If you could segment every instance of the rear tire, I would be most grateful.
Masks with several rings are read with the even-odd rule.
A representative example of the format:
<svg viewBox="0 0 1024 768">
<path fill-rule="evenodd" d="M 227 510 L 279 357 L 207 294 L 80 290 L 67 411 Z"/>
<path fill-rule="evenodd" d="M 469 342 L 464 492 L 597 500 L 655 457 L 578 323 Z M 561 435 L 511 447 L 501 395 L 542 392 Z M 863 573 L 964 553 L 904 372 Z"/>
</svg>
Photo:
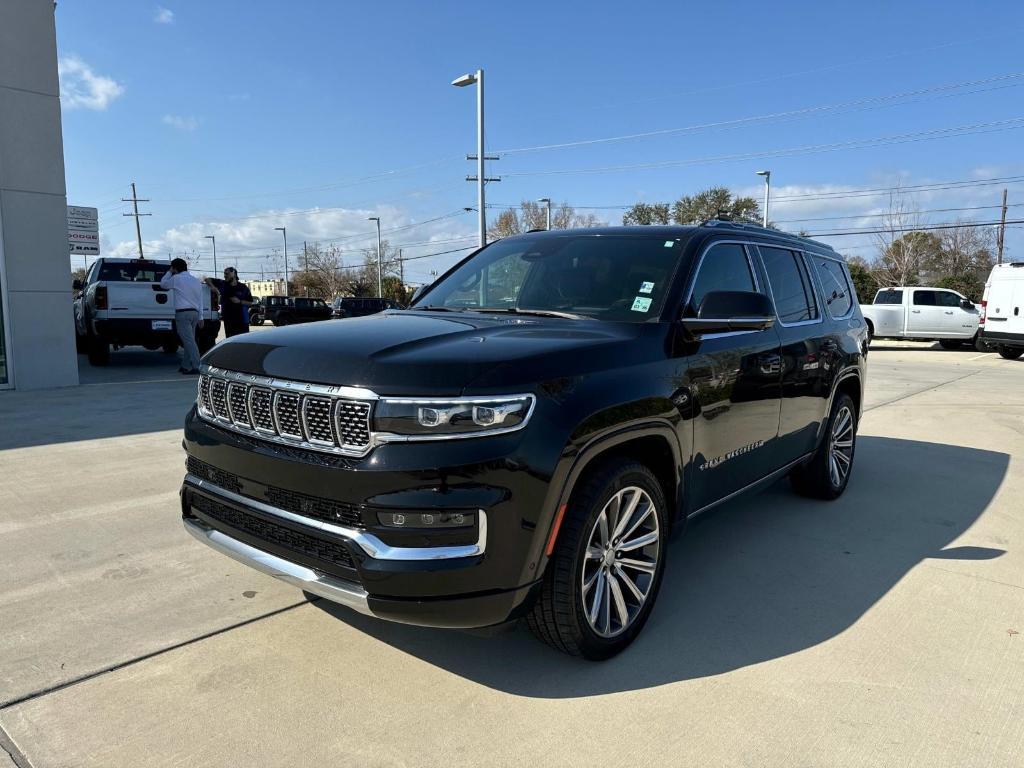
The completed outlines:
<svg viewBox="0 0 1024 768">
<path fill-rule="evenodd" d="M 1015 360 L 1021 357 L 1024 352 L 1024 348 L 1016 347 L 1018 348 L 1003 346 L 999 346 L 997 349 L 999 355 L 1003 358 L 1009 360 Z"/>
<path fill-rule="evenodd" d="M 852 399 L 848 394 L 838 392 L 833 404 L 821 443 L 812 458 L 805 464 L 793 470 L 790 475 L 792 487 L 800 494 L 813 498 L 833 500 L 839 497 L 845 490 L 852 472 L 856 443 L 857 421 L 856 409 Z"/>
<path fill-rule="evenodd" d="M 110 345 L 108 341 L 101 339 L 96 336 L 92 335 L 87 338 L 87 354 L 90 364 L 97 367 L 107 366 L 110 361 Z"/>
<path fill-rule="evenodd" d="M 605 660 L 624 650 L 640 633 L 653 608 L 664 571 L 668 532 L 667 507 L 662 487 L 648 466 L 621 457 L 601 461 L 588 471 L 569 501 L 553 555 L 548 562 L 540 593 L 526 620 L 532 632 L 541 640 L 559 651 L 591 660 Z"/>
</svg>

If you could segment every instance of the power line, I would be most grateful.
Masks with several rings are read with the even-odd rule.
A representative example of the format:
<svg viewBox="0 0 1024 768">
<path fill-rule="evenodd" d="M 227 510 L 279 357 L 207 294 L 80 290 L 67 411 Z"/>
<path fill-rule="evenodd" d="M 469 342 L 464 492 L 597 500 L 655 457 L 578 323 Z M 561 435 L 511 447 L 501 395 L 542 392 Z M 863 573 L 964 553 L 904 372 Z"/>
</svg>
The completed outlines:
<svg viewBox="0 0 1024 768">
<path fill-rule="evenodd" d="M 813 116 L 826 112 L 874 105 L 885 106 L 895 106 L 899 104 L 899 100 L 937 93 L 944 93 L 945 97 L 960 96 L 1008 87 L 1018 87 L 1024 83 L 1018 82 L 978 91 L 969 91 L 965 93 L 946 93 L 958 89 L 1024 78 L 1024 72 L 1014 72 L 982 79 L 917 89 L 889 95 L 863 98 L 849 101 L 727 120 L 606 137 L 566 142 L 498 150 L 497 154 L 501 156 L 603 144 L 715 129 L 733 129 L 746 125 Z"/>
<path fill-rule="evenodd" d="M 890 192 L 911 192 L 938 191 L 972 187 L 1024 182 L 1024 175 L 1019 176 L 999 177 L 984 179 L 938 182 L 916 185 L 899 185 L 888 187 L 839 190 L 832 192 L 820 192 L 773 197 L 772 202 L 784 202 L 804 200 L 813 200 L 867 196 L 874 196 L 881 193 Z"/>
<path fill-rule="evenodd" d="M 992 226 L 999 226 L 1001 221 L 982 221 L 958 222 L 934 225 L 875 229 L 862 229 L 845 231 L 825 232 L 808 232 L 807 235 L 811 237 L 829 237 L 872 234 L 885 234 L 901 232 L 909 232 L 966 228 Z M 1024 218 L 1014 220 L 1007 220 L 1005 224 L 1024 224 Z"/>
<path fill-rule="evenodd" d="M 854 215 L 781 220 L 776 220 L 774 224 L 815 222 L 820 221 L 854 220 L 865 218 L 892 216 L 893 212 L 883 212 L 879 213 L 866 213 Z M 908 215 L 935 213 L 957 212 L 996 209 L 1000 209 L 1003 205 L 991 205 L 987 206 L 979 206 L 917 210 L 906 211 Z M 1024 203 L 1015 203 L 1007 207 L 1022 207 Z"/>
<path fill-rule="evenodd" d="M 924 131 L 852 140 L 826 144 L 810 145 L 757 152 L 689 159 L 636 164 L 569 169 L 513 172 L 505 174 L 505 178 L 516 177 L 585 174 L 652 169 L 791 156 L 861 148 L 927 141 L 981 133 L 987 133 L 1024 128 L 1024 116 L 1007 119 Z"/>
</svg>

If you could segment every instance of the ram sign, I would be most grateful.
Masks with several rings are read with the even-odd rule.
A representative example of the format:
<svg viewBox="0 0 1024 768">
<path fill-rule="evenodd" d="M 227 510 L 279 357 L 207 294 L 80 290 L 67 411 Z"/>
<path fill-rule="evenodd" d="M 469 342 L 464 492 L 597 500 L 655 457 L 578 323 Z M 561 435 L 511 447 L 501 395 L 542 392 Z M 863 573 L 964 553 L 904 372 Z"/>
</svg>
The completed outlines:
<svg viewBox="0 0 1024 768">
<path fill-rule="evenodd" d="M 67 206 L 67 224 L 69 244 L 69 250 L 71 254 L 99 254 L 98 221 L 98 210 L 92 207 Z"/>
</svg>

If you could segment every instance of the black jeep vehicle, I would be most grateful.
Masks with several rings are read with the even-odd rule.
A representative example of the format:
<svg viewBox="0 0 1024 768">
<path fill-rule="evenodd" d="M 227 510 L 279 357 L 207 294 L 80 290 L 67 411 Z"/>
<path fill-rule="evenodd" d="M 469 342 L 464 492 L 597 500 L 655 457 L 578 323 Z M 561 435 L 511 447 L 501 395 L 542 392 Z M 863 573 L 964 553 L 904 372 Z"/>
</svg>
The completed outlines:
<svg viewBox="0 0 1024 768">
<path fill-rule="evenodd" d="M 332 305 L 332 317 L 337 318 L 360 317 L 378 313 L 390 309 L 401 309 L 400 305 L 391 299 L 371 297 L 340 297 L 335 299 Z"/>
<path fill-rule="evenodd" d="M 691 518 L 743 492 L 788 474 L 796 491 L 821 499 L 836 499 L 849 482 L 863 394 L 867 334 L 844 261 L 826 245 L 756 226 L 712 222 L 700 227 L 628 227 L 544 232 L 504 238 L 470 255 L 427 289 L 408 310 L 229 339 L 206 355 L 196 404 L 184 425 L 188 472 L 180 494 L 185 526 L 199 541 L 310 592 L 384 619 L 441 627 L 480 627 L 524 616 L 535 634 L 559 650 L 593 659 L 606 658 L 626 647 L 643 627 L 663 581 L 669 537 Z M 700 585 L 672 583 L 670 589 L 700 589 Z"/>
<path fill-rule="evenodd" d="M 268 320 L 276 326 L 281 326 L 331 319 L 331 308 L 323 299 L 302 297 L 290 298 L 279 296 L 263 297 L 258 304 L 254 304 L 250 312 L 250 324 L 261 325 Z"/>
</svg>

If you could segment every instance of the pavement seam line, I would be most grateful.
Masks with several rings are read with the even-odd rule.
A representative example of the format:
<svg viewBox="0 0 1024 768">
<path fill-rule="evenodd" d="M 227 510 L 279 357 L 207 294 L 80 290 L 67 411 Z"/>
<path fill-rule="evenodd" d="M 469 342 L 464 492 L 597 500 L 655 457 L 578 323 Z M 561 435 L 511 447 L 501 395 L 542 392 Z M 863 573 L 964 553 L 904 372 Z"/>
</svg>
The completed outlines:
<svg viewBox="0 0 1024 768">
<path fill-rule="evenodd" d="M 958 382 L 970 377 L 982 373 L 984 369 L 979 369 L 959 377 L 916 392 L 906 394 L 888 401 L 863 409 L 864 413 L 893 404 L 918 395 L 937 390 L 947 385 Z"/>
<path fill-rule="evenodd" d="M 84 674 L 61 683 L 43 688 L 4 702 L 0 702 L 0 712 L 39 698 L 94 679 L 187 646 L 292 610 L 316 601 L 309 599 L 205 633 L 130 659 Z"/>
<path fill-rule="evenodd" d="M 15 743 L 13 739 L 0 724 L 0 749 L 9 756 L 11 760 L 17 768 L 32 768 L 31 764 L 26 756 Z"/>
</svg>

